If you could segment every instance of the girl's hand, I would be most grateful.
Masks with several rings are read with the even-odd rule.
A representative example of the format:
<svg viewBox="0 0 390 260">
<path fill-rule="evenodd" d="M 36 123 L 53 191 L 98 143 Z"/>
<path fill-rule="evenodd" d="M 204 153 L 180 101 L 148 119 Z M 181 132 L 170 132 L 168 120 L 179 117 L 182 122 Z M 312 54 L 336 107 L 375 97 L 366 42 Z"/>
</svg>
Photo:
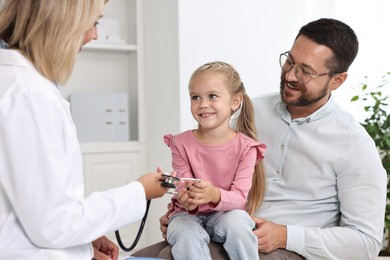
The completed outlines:
<svg viewBox="0 0 390 260">
<path fill-rule="evenodd" d="M 215 187 L 211 182 L 203 180 L 200 181 L 192 182 L 187 186 L 188 188 L 188 194 L 190 197 L 188 200 L 189 204 L 198 205 L 205 204 L 210 202 L 217 205 L 220 201 L 220 192 L 219 188 Z"/>
<path fill-rule="evenodd" d="M 180 189 L 178 190 L 177 191 L 177 195 L 176 193 L 175 197 L 180 205 L 181 206 L 184 208 L 186 208 L 187 205 L 188 207 L 188 201 L 189 197 L 188 193 L 186 189 Z"/>
<path fill-rule="evenodd" d="M 187 212 L 196 209 L 196 206 L 197 208 L 199 204 L 194 204 L 189 201 L 190 197 L 190 194 L 189 196 L 187 185 L 182 185 L 181 189 L 178 190 L 176 195 L 175 196 L 176 199 L 179 203 L 181 207 L 187 210 Z"/>
<path fill-rule="evenodd" d="M 191 211 L 195 209 L 199 205 L 190 203 L 189 198 L 190 200 L 189 191 L 185 188 L 183 188 L 178 190 L 176 195 L 175 196 L 175 197 L 182 208 L 187 209 L 185 210 Z"/>
</svg>

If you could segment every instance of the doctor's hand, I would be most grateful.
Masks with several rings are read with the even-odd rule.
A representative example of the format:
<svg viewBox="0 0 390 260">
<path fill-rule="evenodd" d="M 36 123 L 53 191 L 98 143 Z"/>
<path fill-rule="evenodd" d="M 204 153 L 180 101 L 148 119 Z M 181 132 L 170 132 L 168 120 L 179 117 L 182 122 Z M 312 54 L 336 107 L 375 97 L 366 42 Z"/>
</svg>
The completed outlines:
<svg viewBox="0 0 390 260">
<path fill-rule="evenodd" d="M 116 260 L 118 259 L 118 255 L 119 249 L 113 242 L 106 237 L 102 236 L 94 241 L 92 243 L 94 251 L 94 258 L 92 259 L 101 260 Z"/>
<path fill-rule="evenodd" d="M 258 251 L 262 253 L 268 253 L 275 250 L 279 248 L 286 249 L 287 233 L 287 227 L 284 225 L 280 225 L 266 220 L 261 218 L 253 217 L 252 218 L 255 223 L 256 229 L 252 232 L 257 236 L 258 240 Z"/>
<path fill-rule="evenodd" d="M 142 176 L 137 180 L 143 185 L 145 191 L 146 197 L 147 200 L 155 198 L 161 197 L 170 189 L 161 185 L 161 181 L 163 180 L 162 175 L 163 171 L 162 171 L 161 167 L 158 167 L 156 173 L 149 173 Z M 174 172 L 170 175 L 174 176 L 177 174 Z"/>
</svg>

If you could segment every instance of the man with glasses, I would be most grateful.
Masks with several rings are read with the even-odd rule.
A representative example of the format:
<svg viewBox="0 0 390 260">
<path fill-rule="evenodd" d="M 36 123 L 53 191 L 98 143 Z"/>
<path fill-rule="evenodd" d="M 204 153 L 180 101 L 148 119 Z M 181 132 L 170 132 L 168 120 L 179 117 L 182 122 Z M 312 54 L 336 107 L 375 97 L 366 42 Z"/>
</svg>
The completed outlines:
<svg viewBox="0 0 390 260">
<path fill-rule="evenodd" d="M 354 32 L 348 25 L 333 19 L 320 19 L 302 27 L 297 36 L 290 51 L 280 54 L 281 77 L 280 94 L 258 97 L 253 100 L 256 112 L 256 125 L 260 139 L 268 145 L 264 162 L 267 179 L 267 186 L 264 202 L 255 214 L 263 219 L 256 218 L 258 229 L 253 232 L 257 233 L 260 252 L 270 252 L 278 248 L 285 248 L 295 252 L 309 259 L 375 259 L 380 249 L 383 236 L 384 213 L 386 200 L 386 174 L 373 141 L 359 123 L 337 105 L 331 92 L 341 86 L 347 78 L 347 70 L 358 53 L 358 40 Z"/>
<path fill-rule="evenodd" d="M 299 255 L 309 259 L 375 259 L 380 249 L 383 236 L 384 214 L 386 199 L 386 174 L 374 143 L 362 126 L 349 114 L 342 110 L 336 103 L 331 92 L 341 86 L 347 78 L 347 70 L 358 53 L 358 40 L 353 30 L 343 22 L 332 19 L 319 19 L 306 25 L 301 28 L 290 50 L 280 55 L 281 76 L 280 93 L 258 97 L 253 100 L 256 116 L 256 125 L 259 139 L 267 145 L 264 163 L 266 178 L 266 188 L 264 201 L 253 217 L 256 223 L 260 259 L 298 259 Z M 163 237 L 169 220 L 163 215 L 160 219 Z"/>
</svg>

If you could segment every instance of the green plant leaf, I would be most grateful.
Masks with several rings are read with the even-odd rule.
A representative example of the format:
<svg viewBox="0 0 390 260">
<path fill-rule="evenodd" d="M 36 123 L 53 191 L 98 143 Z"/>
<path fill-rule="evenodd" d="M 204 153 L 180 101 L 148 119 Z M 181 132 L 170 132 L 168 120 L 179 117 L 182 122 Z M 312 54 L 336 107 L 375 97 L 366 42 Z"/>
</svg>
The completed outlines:
<svg viewBox="0 0 390 260">
<path fill-rule="evenodd" d="M 387 72 L 382 78 L 382 83 L 372 87 L 363 82 L 361 85 L 361 92 L 358 93 L 351 98 L 351 102 L 360 101 L 365 103 L 361 106 L 365 113 L 365 118 L 361 124 L 372 138 L 374 141 L 382 160 L 382 163 L 387 173 L 387 197 L 390 198 L 390 124 L 390 110 L 389 101 L 390 97 L 384 94 L 382 90 L 390 88 L 390 72 Z M 385 222 L 385 231 L 390 233 L 390 199 L 389 199 L 386 206 L 384 222 Z M 363 78 L 367 80 L 367 77 Z"/>
<path fill-rule="evenodd" d="M 353 102 L 359 100 L 359 96 L 357 94 L 356 96 L 352 97 L 351 102 Z"/>
</svg>

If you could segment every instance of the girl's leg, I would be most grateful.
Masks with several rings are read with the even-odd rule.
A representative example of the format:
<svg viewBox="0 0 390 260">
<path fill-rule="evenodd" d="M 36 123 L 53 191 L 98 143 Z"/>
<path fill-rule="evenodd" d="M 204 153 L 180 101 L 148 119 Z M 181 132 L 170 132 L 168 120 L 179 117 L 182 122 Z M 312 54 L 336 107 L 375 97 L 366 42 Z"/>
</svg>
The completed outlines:
<svg viewBox="0 0 390 260">
<path fill-rule="evenodd" d="M 255 224 L 246 211 L 242 210 L 233 210 L 226 212 L 219 212 L 212 215 L 208 218 L 205 227 L 213 241 L 224 243 L 224 247 L 230 259 L 240 259 L 247 260 L 259 259 L 258 250 L 257 237 L 252 231 L 255 226 Z"/>
<path fill-rule="evenodd" d="M 167 235 L 167 239 L 168 243 L 172 245 L 172 252 L 174 259 L 183 260 L 197 259 L 204 260 L 211 260 L 211 257 L 208 245 L 210 241 L 210 238 L 206 231 L 203 229 L 202 219 L 196 216 L 185 213 L 178 213 L 171 218 L 168 226 Z"/>
</svg>

